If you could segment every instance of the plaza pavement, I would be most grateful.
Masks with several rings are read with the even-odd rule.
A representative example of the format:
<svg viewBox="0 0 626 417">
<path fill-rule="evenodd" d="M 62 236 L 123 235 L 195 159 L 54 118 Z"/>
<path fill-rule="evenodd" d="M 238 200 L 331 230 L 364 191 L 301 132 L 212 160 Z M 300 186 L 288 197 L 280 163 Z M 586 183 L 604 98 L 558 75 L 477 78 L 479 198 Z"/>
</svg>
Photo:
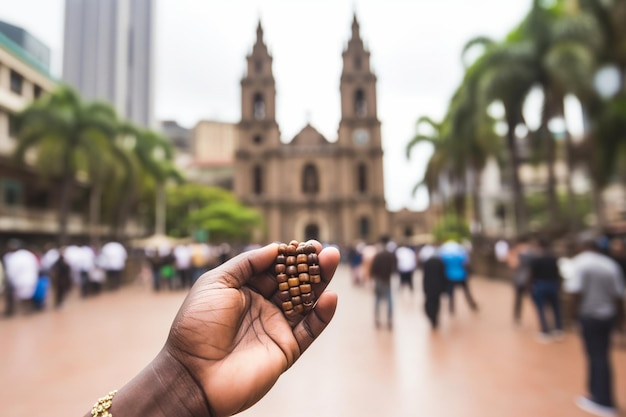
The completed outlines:
<svg viewBox="0 0 626 417">
<path fill-rule="evenodd" d="M 308 417 L 333 416 L 386 417 L 582 417 L 589 415 L 574 406 L 574 398 L 583 392 L 585 375 L 582 348 L 577 334 L 571 328 L 562 343 L 540 344 L 535 339 L 537 324 L 531 304 L 526 299 L 522 326 L 516 329 L 511 322 L 512 290 L 506 283 L 477 277 L 471 283 L 474 294 L 480 305 L 480 312 L 475 314 L 470 311 L 461 293 L 457 293 L 457 314 L 451 318 L 443 301 L 441 331 L 432 333 L 423 313 L 421 290 L 411 294 L 405 288 L 401 293 L 394 280 L 395 321 L 393 330 L 376 330 L 373 324 L 373 295 L 370 287 L 352 287 L 346 265 L 341 265 L 331 286 L 339 295 L 339 305 L 333 322 L 297 363 L 281 377 L 273 389 L 254 407 L 239 415 L 247 417 Z M 64 309 L 0 320 L 0 417 L 64 417 L 85 415 L 97 398 L 122 385 L 144 367 L 161 348 L 172 320 L 184 297 L 182 292 L 153 293 L 148 286 L 136 284 L 92 299 L 82 300 L 73 293 Z M 626 408 L 626 346 L 613 350 L 617 401 Z M 420 278 L 416 273 L 416 287 L 420 289 Z M 311 399 L 302 403 L 302 394 Z"/>
</svg>

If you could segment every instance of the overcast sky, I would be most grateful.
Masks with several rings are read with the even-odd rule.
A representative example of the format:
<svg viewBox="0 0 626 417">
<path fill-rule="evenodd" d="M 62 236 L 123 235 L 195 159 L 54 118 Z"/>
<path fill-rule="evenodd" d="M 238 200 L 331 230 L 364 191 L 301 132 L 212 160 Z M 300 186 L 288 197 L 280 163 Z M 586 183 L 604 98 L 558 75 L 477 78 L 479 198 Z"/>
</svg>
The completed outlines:
<svg viewBox="0 0 626 417">
<path fill-rule="evenodd" d="M 158 120 L 171 119 L 191 128 L 202 118 L 236 123 L 240 117 L 240 80 L 244 74 L 245 58 L 254 43 L 258 19 L 262 22 L 266 42 L 274 59 L 273 68 L 277 91 L 277 117 L 283 140 L 288 142 L 308 121 L 332 142 L 336 139 L 340 113 L 339 81 L 341 70 L 341 54 L 350 36 L 352 16 L 355 11 L 360 24 L 362 37 L 371 53 L 372 66 L 377 76 L 378 114 L 381 121 L 385 163 L 386 197 L 389 209 L 423 209 L 427 204 L 425 193 L 411 196 L 413 185 L 421 178 L 430 151 L 427 146 L 415 150 L 409 162 L 404 155 L 405 146 L 413 135 L 416 120 L 423 114 L 438 119 L 443 116 L 448 102 L 463 75 L 460 55 L 463 45 L 471 38 L 482 35 L 500 39 L 518 23 L 530 7 L 531 0 L 195 0 L 157 0 L 156 33 L 156 116 Z M 52 51 L 53 74 L 61 76 L 64 0 L 0 0 L 0 18 L 23 27 L 49 45 Z"/>
</svg>

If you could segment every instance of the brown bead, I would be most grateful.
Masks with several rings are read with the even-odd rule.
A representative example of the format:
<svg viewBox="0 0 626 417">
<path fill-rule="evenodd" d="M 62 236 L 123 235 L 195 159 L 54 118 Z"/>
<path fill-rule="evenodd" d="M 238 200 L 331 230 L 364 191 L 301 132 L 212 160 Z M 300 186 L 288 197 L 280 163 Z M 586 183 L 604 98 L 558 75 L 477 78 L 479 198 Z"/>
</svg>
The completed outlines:
<svg viewBox="0 0 626 417">
<path fill-rule="evenodd" d="M 311 283 L 316 284 L 320 283 L 321 281 L 321 276 L 319 275 L 310 275 Z"/>
<path fill-rule="evenodd" d="M 297 269 L 298 273 L 302 273 L 309 272 L 309 267 L 306 263 L 302 263 L 297 265 Z"/>
<path fill-rule="evenodd" d="M 291 298 L 289 291 L 281 291 L 280 293 L 279 291 L 278 297 L 281 302 L 289 301 Z"/>
<path fill-rule="evenodd" d="M 279 291 L 285 291 L 289 290 L 289 286 L 287 282 L 281 282 L 283 283 L 279 283 L 278 287 Z"/>
<path fill-rule="evenodd" d="M 276 279 L 278 283 L 287 282 L 288 276 L 284 273 L 280 273 L 276 275 Z"/>
<path fill-rule="evenodd" d="M 303 293 L 301 296 L 303 303 L 309 302 L 313 302 L 314 300 L 314 294 L 310 292 L 306 293 Z"/>
<path fill-rule="evenodd" d="M 320 275 L 320 269 L 319 265 L 310 265 L 309 268 L 309 273 L 312 275 Z"/>
<path fill-rule="evenodd" d="M 285 250 L 287 256 L 295 256 L 296 254 L 296 247 L 289 245 L 288 247 L 287 245 L 286 252 Z"/>
<path fill-rule="evenodd" d="M 296 262 L 299 264 L 306 264 L 308 259 L 307 255 L 303 253 L 302 254 L 298 254 L 296 258 Z"/>
<path fill-rule="evenodd" d="M 297 240 L 291 240 L 289 243 L 289 245 L 298 248 L 296 247 L 300 244 L 299 243 Z"/>
<path fill-rule="evenodd" d="M 301 304 L 302 302 L 302 300 L 300 296 L 295 296 L 291 298 L 291 302 L 295 305 Z"/>
<path fill-rule="evenodd" d="M 304 306 L 301 304 L 299 304 L 294 306 L 293 311 L 300 314 L 304 312 L 305 310 Z"/>
<path fill-rule="evenodd" d="M 310 253 L 312 254 L 308 254 L 308 256 L 307 263 L 310 265 L 315 265 L 319 264 L 319 259 L 317 254 L 315 253 Z"/>
<path fill-rule="evenodd" d="M 300 287 L 287 287 L 289 288 L 289 292 L 292 297 L 294 296 L 298 296 L 301 294 L 301 290 Z"/>
<path fill-rule="evenodd" d="M 288 285 L 291 287 L 296 287 L 300 285 L 300 281 L 299 278 L 289 278 L 288 281 Z"/>
<path fill-rule="evenodd" d="M 297 264 L 297 260 L 296 256 L 287 256 L 286 259 L 286 264 L 289 265 L 295 265 Z"/>
<path fill-rule="evenodd" d="M 300 273 L 298 276 L 300 282 L 302 283 L 306 283 L 310 282 L 310 277 L 308 273 Z"/>
<path fill-rule="evenodd" d="M 276 274 L 280 274 L 285 272 L 286 270 L 286 266 L 283 264 L 276 264 L 275 266 L 275 270 Z"/>
<path fill-rule="evenodd" d="M 314 254 L 316 251 L 316 249 L 314 245 L 309 243 L 310 244 L 306 244 L 304 249 L 306 254 Z"/>
<path fill-rule="evenodd" d="M 310 293 L 312 289 L 311 285 L 309 284 L 301 284 L 299 288 L 302 294 L 303 293 Z"/>
<path fill-rule="evenodd" d="M 278 251 L 279 255 L 284 255 L 286 254 L 287 246 L 286 244 L 282 243 L 281 243 L 278 248 Z"/>
<path fill-rule="evenodd" d="M 298 272 L 297 271 L 297 267 L 294 265 L 290 265 L 286 267 L 286 272 L 288 276 L 296 276 Z"/>
<path fill-rule="evenodd" d="M 284 264 L 286 263 L 286 259 L 285 255 L 279 254 L 276 258 L 276 263 L 279 264 Z"/>
<path fill-rule="evenodd" d="M 285 301 L 287 302 L 283 302 L 282 305 L 283 310 L 285 310 L 285 311 L 293 309 L 293 305 L 292 301 Z"/>
</svg>

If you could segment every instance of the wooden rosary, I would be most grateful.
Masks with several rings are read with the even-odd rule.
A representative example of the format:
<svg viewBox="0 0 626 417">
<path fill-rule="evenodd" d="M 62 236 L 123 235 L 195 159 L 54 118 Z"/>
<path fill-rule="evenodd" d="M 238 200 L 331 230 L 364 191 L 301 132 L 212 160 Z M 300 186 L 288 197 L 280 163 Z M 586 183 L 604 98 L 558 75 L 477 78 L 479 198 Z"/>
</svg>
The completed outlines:
<svg viewBox="0 0 626 417">
<path fill-rule="evenodd" d="M 278 296 L 283 310 L 286 316 L 304 315 L 312 309 L 316 300 L 316 296 L 311 284 L 319 284 L 321 280 L 319 261 L 315 246 L 311 244 L 293 240 L 288 244 L 280 243 L 274 269 L 279 292 Z"/>
</svg>

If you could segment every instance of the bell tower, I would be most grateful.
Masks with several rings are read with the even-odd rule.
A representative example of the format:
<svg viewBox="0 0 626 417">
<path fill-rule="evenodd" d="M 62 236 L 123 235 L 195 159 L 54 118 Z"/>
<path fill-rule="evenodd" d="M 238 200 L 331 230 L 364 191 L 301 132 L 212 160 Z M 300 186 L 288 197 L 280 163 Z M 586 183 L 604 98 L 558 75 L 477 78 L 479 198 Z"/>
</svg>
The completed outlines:
<svg viewBox="0 0 626 417">
<path fill-rule="evenodd" d="M 351 37 L 343 54 L 343 68 L 340 81 L 341 111 L 341 118 L 338 131 L 338 144 L 344 151 L 344 156 L 341 161 L 341 168 L 343 173 L 342 194 L 349 197 L 350 204 L 346 206 L 342 222 L 346 228 L 343 235 L 355 239 L 372 242 L 388 232 L 388 217 L 384 195 L 383 154 L 381 136 L 381 124 L 377 117 L 376 77 L 370 66 L 370 53 L 365 47 L 360 34 L 359 22 L 354 14 L 351 29 Z"/>
</svg>

